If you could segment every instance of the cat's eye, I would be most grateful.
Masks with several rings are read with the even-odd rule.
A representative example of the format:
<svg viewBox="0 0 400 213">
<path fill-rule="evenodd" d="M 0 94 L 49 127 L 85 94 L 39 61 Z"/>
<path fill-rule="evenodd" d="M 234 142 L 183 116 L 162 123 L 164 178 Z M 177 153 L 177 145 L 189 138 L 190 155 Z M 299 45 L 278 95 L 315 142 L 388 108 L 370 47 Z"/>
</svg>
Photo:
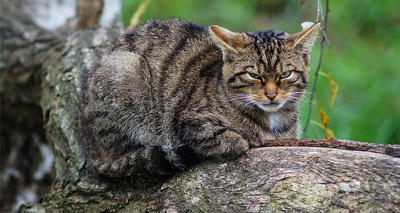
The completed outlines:
<svg viewBox="0 0 400 213">
<path fill-rule="evenodd" d="M 258 75 L 253 73 L 249 73 L 249 76 L 255 79 L 257 79 L 261 80 L 261 76 Z"/>
<path fill-rule="evenodd" d="M 279 78 L 288 78 L 291 74 L 292 72 L 291 71 L 287 71 L 285 72 L 279 76 L 281 77 Z"/>
</svg>

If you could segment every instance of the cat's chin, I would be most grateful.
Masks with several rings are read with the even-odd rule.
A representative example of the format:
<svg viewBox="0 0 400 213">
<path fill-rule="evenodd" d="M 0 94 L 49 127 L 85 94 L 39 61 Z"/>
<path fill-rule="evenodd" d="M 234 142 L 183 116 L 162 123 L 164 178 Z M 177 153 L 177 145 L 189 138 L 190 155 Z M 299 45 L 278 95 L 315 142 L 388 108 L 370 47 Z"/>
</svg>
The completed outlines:
<svg viewBox="0 0 400 213">
<path fill-rule="evenodd" d="M 256 103 L 257 106 L 264 111 L 269 112 L 275 112 L 279 110 L 284 104 L 285 102 L 283 101 L 279 103 Z"/>
</svg>

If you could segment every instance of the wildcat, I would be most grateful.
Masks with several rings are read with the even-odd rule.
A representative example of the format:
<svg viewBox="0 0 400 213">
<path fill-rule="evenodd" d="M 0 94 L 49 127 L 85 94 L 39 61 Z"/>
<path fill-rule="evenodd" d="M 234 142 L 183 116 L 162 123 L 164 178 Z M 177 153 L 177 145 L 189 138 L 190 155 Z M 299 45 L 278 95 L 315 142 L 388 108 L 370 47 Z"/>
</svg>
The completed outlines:
<svg viewBox="0 0 400 213">
<path fill-rule="evenodd" d="M 121 35 L 110 50 L 88 74 L 82 85 L 80 126 L 82 138 L 89 162 L 100 175 L 110 178 L 130 178 L 136 181 L 154 181 L 168 177 L 201 160 L 223 157 L 230 158 L 238 157 L 251 147 L 260 147 L 265 140 L 299 137 L 299 103 L 305 90 L 309 76 L 310 51 L 318 32 L 319 23 L 294 34 L 277 31 L 235 33 L 221 27 L 213 25 L 208 28 L 178 19 L 164 21 L 152 20 L 142 26 L 132 29 Z"/>
</svg>

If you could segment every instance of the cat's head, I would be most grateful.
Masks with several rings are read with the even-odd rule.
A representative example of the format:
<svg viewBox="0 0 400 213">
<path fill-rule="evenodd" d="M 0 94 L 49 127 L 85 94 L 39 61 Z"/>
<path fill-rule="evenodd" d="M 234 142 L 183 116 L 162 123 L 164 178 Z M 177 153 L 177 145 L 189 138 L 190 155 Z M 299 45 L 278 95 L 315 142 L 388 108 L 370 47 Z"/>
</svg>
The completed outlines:
<svg viewBox="0 0 400 213">
<path fill-rule="evenodd" d="M 235 33 L 221 27 L 213 25 L 209 27 L 210 34 L 215 42 L 222 50 L 224 63 L 222 76 L 229 98 L 232 102 L 245 108 L 256 106 L 265 111 L 270 112 L 274 112 L 283 107 L 286 103 L 299 101 L 307 86 L 311 48 L 316 38 L 320 24 L 318 23 L 309 27 L 303 24 L 303 29 L 300 33 L 291 34 L 275 31 L 270 31 L 247 33 Z"/>
</svg>

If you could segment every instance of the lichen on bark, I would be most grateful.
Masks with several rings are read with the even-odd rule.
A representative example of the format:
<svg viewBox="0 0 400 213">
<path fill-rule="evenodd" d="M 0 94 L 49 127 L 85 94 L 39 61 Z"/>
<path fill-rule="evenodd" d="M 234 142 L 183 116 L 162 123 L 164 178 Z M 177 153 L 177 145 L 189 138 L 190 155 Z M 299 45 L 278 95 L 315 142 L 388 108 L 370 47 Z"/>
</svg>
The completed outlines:
<svg viewBox="0 0 400 213">
<path fill-rule="evenodd" d="M 166 205 L 171 209 L 181 210 L 216 212 L 226 211 L 231 212 L 258 211 L 268 212 L 285 211 L 315 212 L 326 211 L 352 211 L 361 212 L 370 210 L 395 212 L 400 210 L 399 202 L 400 189 L 398 188 L 400 171 L 400 159 L 380 154 L 339 150 L 322 148 L 298 147 L 270 147 L 251 150 L 243 157 L 237 160 L 218 164 L 210 162 L 194 168 L 171 181 L 164 195 L 167 199 Z"/>
</svg>

